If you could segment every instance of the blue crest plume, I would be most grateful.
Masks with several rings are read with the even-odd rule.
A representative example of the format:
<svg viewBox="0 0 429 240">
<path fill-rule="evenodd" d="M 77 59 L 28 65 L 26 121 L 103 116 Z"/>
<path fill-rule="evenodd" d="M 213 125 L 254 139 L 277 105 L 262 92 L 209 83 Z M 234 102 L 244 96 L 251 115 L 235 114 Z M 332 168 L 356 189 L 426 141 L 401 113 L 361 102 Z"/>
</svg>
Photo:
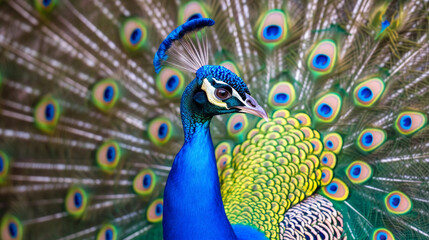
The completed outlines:
<svg viewBox="0 0 429 240">
<path fill-rule="evenodd" d="M 192 32 L 197 31 L 205 27 L 215 25 L 215 20 L 208 18 L 198 18 L 186 22 L 178 27 L 169 34 L 164 40 L 161 44 L 154 58 L 153 63 L 157 74 L 161 70 L 161 66 L 162 62 L 167 60 L 168 56 L 166 52 L 170 49 L 174 41 L 183 39 L 186 34 Z M 189 48 L 184 47 L 187 49 Z"/>
</svg>

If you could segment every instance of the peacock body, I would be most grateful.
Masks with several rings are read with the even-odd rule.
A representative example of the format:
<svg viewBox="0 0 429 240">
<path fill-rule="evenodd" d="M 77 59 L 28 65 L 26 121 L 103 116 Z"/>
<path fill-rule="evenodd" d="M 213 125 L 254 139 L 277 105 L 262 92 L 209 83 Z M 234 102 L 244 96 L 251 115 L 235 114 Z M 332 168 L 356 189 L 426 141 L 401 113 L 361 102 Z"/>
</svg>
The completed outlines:
<svg viewBox="0 0 429 240">
<path fill-rule="evenodd" d="M 0 6 L 0 239 L 308 239 L 429 239 L 428 137 L 427 122 L 429 87 L 428 1 L 162 1 L 140 0 L 136 1 L 2 0 Z"/>
</svg>

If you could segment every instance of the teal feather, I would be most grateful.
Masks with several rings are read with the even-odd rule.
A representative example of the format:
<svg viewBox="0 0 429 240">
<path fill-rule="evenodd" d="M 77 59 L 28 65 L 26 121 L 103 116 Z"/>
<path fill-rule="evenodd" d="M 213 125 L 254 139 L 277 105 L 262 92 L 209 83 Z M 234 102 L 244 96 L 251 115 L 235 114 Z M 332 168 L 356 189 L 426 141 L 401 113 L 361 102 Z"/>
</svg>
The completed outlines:
<svg viewBox="0 0 429 240">
<path fill-rule="evenodd" d="M 168 34 L 189 19 L 201 17 L 214 19 L 216 24 L 185 40 L 204 42 L 207 34 L 207 62 L 224 66 L 239 76 L 248 87 L 238 95 L 250 94 L 269 114 L 286 106 L 297 120 L 287 120 L 317 130 L 325 149 L 336 156 L 335 168 L 324 172 L 347 186 L 348 194 L 344 200 L 334 200 L 327 187 L 319 186 L 312 195 L 288 209 L 277 226 L 282 239 L 315 239 L 322 235 L 328 239 L 331 233 L 339 239 L 367 239 L 376 234 L 392 234 L 395 239 L 429 239 L 428 164 L 429 144 L 427 122 L 429 107 L 428 3 L 424 1 L 211 1 L 138 1 L 0 0 L 0 239 L 163 239 L 161 206 L 167 179 L 175 158 L 184 140 L 181 125 L 180 95 L 196 74 L 185 72 L 172 82 L 155 73 L 152 63 L 158 47 Z M 255 116 L 247 115 L 239 134 L 231 134 L 231 115 L 218 115 L 211 120 L 210 130 L 214 146 L 224 143 L 225 152 L 215 153 L 221 184 L 236 155 L 245 151 L 246 139 L 264 124 Z M 105 97 L 101 110 L 92 97 L 103 98 L 95 93 L 103 79 L 115 80 L 114 103 L 107 107 Z M 380 145 L 370 151 L 356 142 L 362 132 L 379 128 L 385 134 L 381 137 L 374 132 L 367 142 L 380 141 Z M 170 51 L 171 56 L 166 63 L 172 70 L 166 75 L 195 68 L 176 62 L 181 56 Z M 104 143 L 116 143 L 119 150 L 112 166 Z M 326 137 L 335 132 L 341 139 L 341 148 L 329 147 Z M 234 230 L 244 234 L 249 229 L 234 225 Z M 319 49 L 320 44 L 331 42 L 332 49 Z M 325 99 L 332 94 L 338 97 L 334 102 Z M 364 181 L 359 181 L 360 174 L 368 174 Z M 229 214 L 230 209 L 226 209 L 230 222 L 236 221 Z M 67 194 L 81 189 L 81 195 Z M 284 116 L 285 112 L 276 112 L 276 117 Z M 238 90 L 244 87 L 228 83 Z M 267 236 L 273 233 L 259 229 Z M 55 111 L 47 109 L 50 102 Z M 200 176 L 186 176 L 195 180 Z M 176 40 L 173 46 L 182 46 Z"/>
</svg>

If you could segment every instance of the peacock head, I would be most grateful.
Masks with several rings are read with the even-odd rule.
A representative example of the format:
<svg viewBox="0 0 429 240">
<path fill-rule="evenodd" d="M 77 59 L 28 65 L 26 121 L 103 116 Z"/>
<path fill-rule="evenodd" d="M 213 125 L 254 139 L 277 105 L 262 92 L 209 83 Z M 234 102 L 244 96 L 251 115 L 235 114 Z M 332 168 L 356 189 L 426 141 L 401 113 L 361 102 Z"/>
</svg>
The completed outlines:
<svg viewBox="0 0 429 240">
<path fill-rule="evenodd" d="M 153 62 L 156 74 L 160 72 L 163 63 L 171 64 L 196 74 L 196 78 L 188 85 L 182 96 L 181 111 L 183 122 L 190 121 L 204 122 L 216 115 L 240 112 L 252 114 L 263 118 L 268 119 L 267 115 L 263 108 L 250 96 L 250 92 L 243 80 L 234 73 L 226 68 L 221 66 L 208 65 L 208 53 L 209 43 L 206 37 L 199 37 L 191 38 L 188 35 L 202 30 L 215 24 L 215 20 L 208 18 L 198 18 L 189 20 L 172 31 L 163 41 L 154 57 Z M 180 44 L 182 49 L 176 47 Z"/>
<path fill-rule="evenodd" d="M 230 70 L 222 66 L 205 65 L 198 69 L 195 80 L 197 85 L 192 92 L 192 99 L 197 108 L 193 109 L 199 112 L 198 113 L 206 118 L 210 118 L 216 115 L 239 112 L 248 113 L 263 118 L 267 120 L 268 118 L 265 111 L 250 94 L 250 92 L 243 80 Z"/>
</svg>

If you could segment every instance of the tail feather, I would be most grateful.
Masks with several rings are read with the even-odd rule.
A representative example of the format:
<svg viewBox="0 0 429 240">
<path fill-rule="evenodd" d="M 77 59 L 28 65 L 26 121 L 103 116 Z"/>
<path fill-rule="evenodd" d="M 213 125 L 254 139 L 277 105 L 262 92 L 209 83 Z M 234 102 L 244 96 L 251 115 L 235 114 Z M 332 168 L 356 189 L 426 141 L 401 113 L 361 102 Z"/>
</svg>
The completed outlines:
<svg viewBox="0 0 429 240">
<path fill-rule="evenodd" d="M 391 2 L 382 3 L 369 1 L 190 1 L 67 1 L 8 1 L 0 2 L 0 156 L 2 160 L 0 171 L 0 208 L 2 234 L 14 234 L 28 238 L 35 236 L 46 239 L 88 239 L 115 236 L 120 239 L 162 239 L 162 229 L 156 217 L 148 217 L 149 206 L 161 197 L 170 167 L 182 141 L 179 101 L 183 88 L 193 77 L 174 68 L 164 76 L 154 74 L 152 60 L 161 41 L 179 25 L 200 15 L 214 19 L 216 23 L 210 31 L 210 63 L 225 65 L 244 79 L 255 98 L 270 111 L 287 108 L 294 114 L 303 112 L 310 115 L 313 128 L 317 129 L 322 138 L 335 131 L 342 137 L 343 147 L 336 155 L 337 159 L 333 177 L 344 183 L 350 193 L 344 201 L 330 200 L 342 223 L 335 226 L 351 239 L 360 239 L 380 233 L 393 234 L 396 239 L 429 239 L 428 210 L 428 134 L 427 121 L 429 89 L 428 81 L 429 69 L 427 1 Z M 211 128 L 214 144 L 229 141 L 232 154 L 258 121 L 255 117 L 219 116 L 213 119 Z M 386 134 L 380 146 L 371 151 L 356 142 L 365 133 L 376 129 Z M 72 198 L 75 204 L 88 201 L 83 213 L 73 217 L 66 205 L 68 193 L 79 188 L 85 193 Z M 358 182 L 350 174 L 354 165 L 368 170 L 369 178 Z M 111 104 L 106 96 L 106 78 L 118 84 L 110 90 L 118 100 Z M 113 146 L 115 168 L 107 160 L 98 158 L 99 150 L 108 151 Z M 227 127 L 241 119 L 247 120 L 239 134 L 231 134 Z M 359 101 L 358 90 L 370 95 L 366 87 L 379 97 L 372 102 Z M 316 196 L 290 209 L 312 206 L 325 197 Z M 149 187 L 138 188 L 146 175 L 137 176 L 145 169 L 151 169 L 155 175 L 148 174 Z M 324 118 L 317 109 L 327 105 L 336 113 L 334 117 Z M 404 114 L 422 125 L 408 127 L 400 124 Z M 323 223 L 312 229 L 318 233 L 323 229 Z M 327 96 L 338 96 L 333 105 Z M 318 48 L 327 43 L 332 51 Z M 324 63 L 329 58 L 332 64 L 325 69 Z M 391 207 L 398 201 L 407 206 Z M 138 32 L 129 31 L 127 26 L 133 26 Z M 329 199 L 322 189 L 317 192 Z M 284 220 L 296 221 L 291 216 Z"/>
</svg>

